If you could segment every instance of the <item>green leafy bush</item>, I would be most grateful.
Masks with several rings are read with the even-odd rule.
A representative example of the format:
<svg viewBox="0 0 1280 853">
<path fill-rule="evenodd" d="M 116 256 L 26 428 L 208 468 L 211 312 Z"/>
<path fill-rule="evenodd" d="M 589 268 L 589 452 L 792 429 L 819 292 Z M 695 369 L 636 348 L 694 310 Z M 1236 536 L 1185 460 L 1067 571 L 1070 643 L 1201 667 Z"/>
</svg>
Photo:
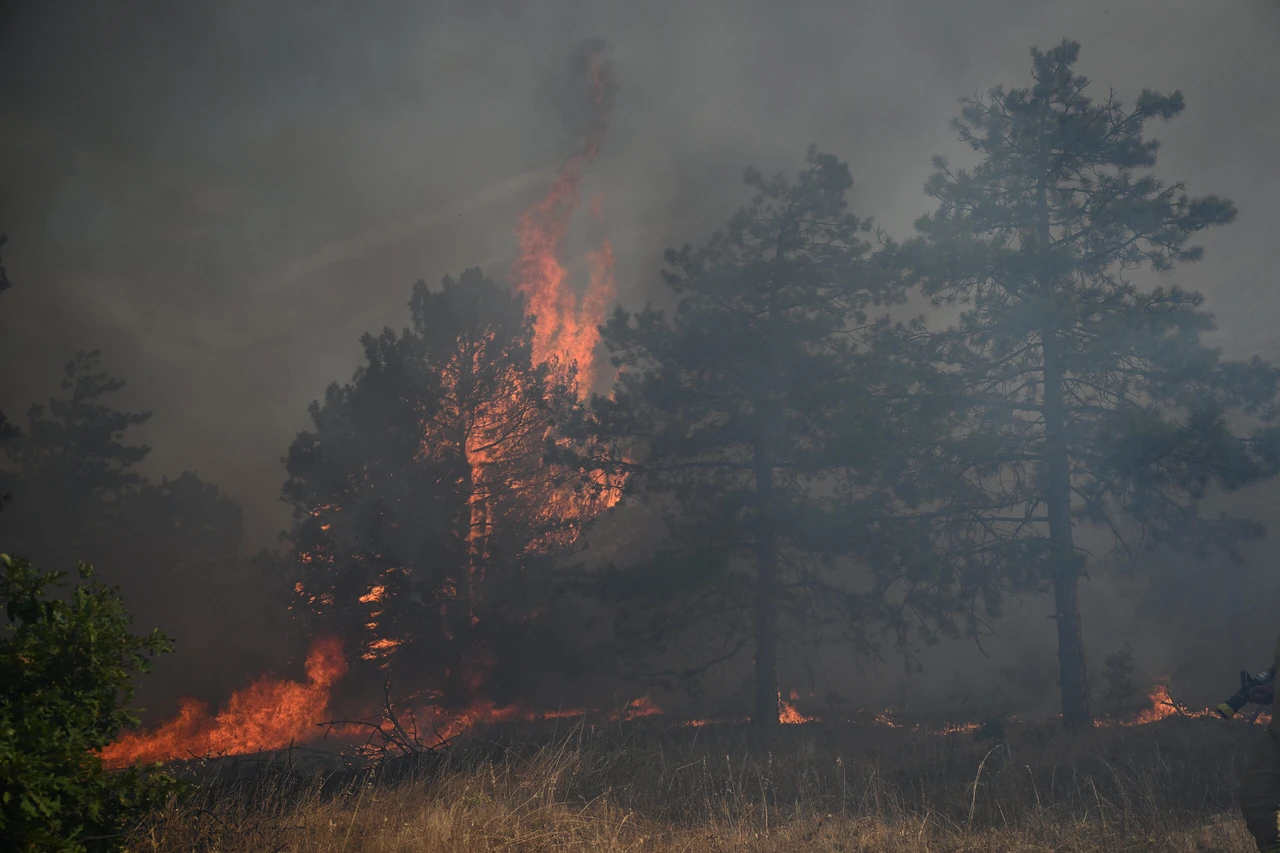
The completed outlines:
<svg viewBox="0 0 1280 853">
<path fill-rule="evenodd" d="M 175 789 L 175 781 L 153 768 L 136 767 L 110 772 L 96 753 L 127 727 L 140 722 L 131 707 L 134 675 L 150 670 L 150 656 L 171 651 L 171 641 L 157 630 L 143 637 L 131 633 L 131 619 L 117 590 L 92 579 L 92 566 L 81 562 L 77 567 L 79 581 L 66 595 L 63 572 L 42 572 L 24 560 L 0 554 L 0 596 L 7 618 L 0 644 L 0 849 L 18 851 L 108 851 L 120 849 L 123 834 L 150 808 L 163 802 Z"/>
</svg>

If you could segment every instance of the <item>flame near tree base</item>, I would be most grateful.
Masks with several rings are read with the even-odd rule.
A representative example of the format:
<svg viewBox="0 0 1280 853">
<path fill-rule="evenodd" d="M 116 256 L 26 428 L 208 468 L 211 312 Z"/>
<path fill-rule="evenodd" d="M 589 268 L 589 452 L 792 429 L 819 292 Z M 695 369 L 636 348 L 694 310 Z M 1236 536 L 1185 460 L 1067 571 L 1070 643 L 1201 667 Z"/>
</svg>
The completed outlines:
<svg viewBox="0 0 1280 853">
<path fill-rule="evenodd" d="M 110 766 L 217 755 L 230 755 L 282 749 L 318 737 L 317 724 L 325 719 L 333 685 L 346 673 L 347 664 L 340 641 L 324 637 L 313 644 L 306 661 L 307 682 L 297 682 L 263 676 L 234 694 L 216 715 L 209 715 L 206 704 L 190 698 L 181 700 L 178 715 L 152 732 L 127 734 L 101 752 L 103 759 Z"/>
<path fill-rule="evenodd" d="M 356 746 L 372 727 L 387 725 L 384 718 L 375 723 L 328 725 L 331 690 L 348 670 L 341 644 L 331 637 L 315 641 L 306 659 L 307 681 L 301 682 L 262 676 L 234 694 L 217 714 L 209 714 L 206 704 L 188 698 L 181 701 L 178 715 L 151 732 L 127 733 L 101 753 L 108 766 L 247 754 L 284 749 L 330 736 Z M 460 712 L 430 707 L 403 710 L 396 717 L 411 742 L 430 748 L 452 740 L 479 726 L 525 721 L 600 718 L 618 723 L 665 716 L 663 710 L 646 695 L 611 713 L 586 708 L 541 710 L 519 705 L 500 706 L 482 697 Z M 1158 682 L 1149 694 L 1150 706 L 1127 720 L 1097 720 L 1096 726 L 1141 726 L 1173 717 L 1196 718 L 1214 717 L 1212 710 L 1190 710 L 1172 700 L 1165 682 Z M 856 721 L 807 714 L 798 709 L 801 697 L 793 689 L 786 698 L 779 696 L 779 719 L 784 726 L 817 723 L 852 723 Z M 939 728 L 901 725 L 885 710 L 863 725 L 947 735 L 978 732 L 978 722 L 949 723 Z M 746 724 L 748 718 L 670 720 L 668 726 L 693 727 L 714 724 Z M 1265 712 L 1254 717 L 1254 723 L 1266 724 L 1271 719 Z"/>
</svg>

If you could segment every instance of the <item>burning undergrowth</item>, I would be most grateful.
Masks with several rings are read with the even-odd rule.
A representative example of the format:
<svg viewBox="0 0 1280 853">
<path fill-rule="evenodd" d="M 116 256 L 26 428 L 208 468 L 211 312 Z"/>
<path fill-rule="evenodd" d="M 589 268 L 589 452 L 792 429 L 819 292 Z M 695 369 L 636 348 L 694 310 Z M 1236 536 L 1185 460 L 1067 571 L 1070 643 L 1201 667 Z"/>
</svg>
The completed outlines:
<svg viewBox="0 0 1280 853">
<path fill-rule="evenodd" d="M 644 727 L 676 730 L 738 728 L 748 725 L 748 718 L 684 718 L 669 716 L 650 696 L 640 696 L 610 709 L 599 707 L 539 707 L 524 700 L 503 704 L 479 695 L 463 708 L 446 708 L 438 690 L 426 690 L 397 699 L 388 688 L 381 711 L 358 719 L 334 719 L 330 712 L 331 692 L 347 668 L 339 644 L 330 638 L 316 643 L 307 658 L 307 682 L 261 677 L 234 696 L 213 716 L 200 703 L 184 702 L 180 715 L 152 732 L 128 734 L 102 754 L 113 767 L 130 763 L 275 751 L 328 737 L 353 758 L 388 758 L 436 750 L 481 729 L 564 720 L 588 723 L 643 723 Z M 820 727 L 949 737 L 965 735 L 999 742 L 1007 729 L 1053 725 L 1053 720 L 1023 721 L 1016 717 L 966 721 L 936 716 L 924 720 L 886 710 L 842 713 L 816 709 L 814 696 L 803 697 L 795 690 L 779 695 L 779 717 L 784 726 L 815 724 Z M 1159 678 L 1149 692 L 1148 705 L 1125 718 L 1096 720 L 1097 729 L 1142 727 L 1171 720 L 1217 720 L 1211 709 L 1191 709 L 1171 698 L 1166 681 Z M 1245 717 L 1252 725 L 1266 725 L 1271 717 L 1264 712 Z"/>
</svg>

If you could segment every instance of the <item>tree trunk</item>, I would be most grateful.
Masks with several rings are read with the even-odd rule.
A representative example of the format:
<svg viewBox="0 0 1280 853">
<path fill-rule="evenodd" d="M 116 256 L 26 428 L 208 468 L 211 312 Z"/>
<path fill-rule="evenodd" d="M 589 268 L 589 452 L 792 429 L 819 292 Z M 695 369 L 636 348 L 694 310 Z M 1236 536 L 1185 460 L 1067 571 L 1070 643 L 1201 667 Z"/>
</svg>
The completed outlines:
<svg viewBox="0 0 1280 853">
<path fill-rule="evenodd" d="M 1057 628 L 1063 724 L 1069 729 L 1086 728 L 1091 722 L 1078 600 L 1079 562 L 1074 547 L 1071 518 L 1070 465 L 1065 433 L 1066 420 L 1063 382 L 1065 367 L 1057 327 L 1053 294 L 1055 283 L 1048 254 L 1051 236 L 1046 180 L 1042 176 L 1037 187 L 1037 228 L 1036 257 L 1040 291 L 1047 311 L 1041 336 L 1044 367 L 1044 398 L 1045 452 L 1048 481 L 1045 497 L 1049 522 L 1055 598 L 1055 619 Z"/>
<path fill-rule="evenodd" d="M 465 472 L 459 485 L 461 499 L 455 522 L 460 553 L 454 555 L 455 562 L 446 583 L 452 587 L 450 599 L 445 605 L 445 635 L 449 642 L 448 676 L 445 688 L 445 703 L 455 706 L 465 704 L 475 697 L 469 696 L 472 674 L 469 670 L 473 631 L 475 576 L 478 570 L 483 570 L 482 554 L 478 552 L 482 505 L 481 499 L 477 492 L 475 473 L 464 433 L 462 441 L 463 468 Z"/>
<path fill-rule="evenodd" d="M 1080 633 L 1079 562 L 1071 529 L 1071 469 L 1066 437 L 1066 413 L 1062 381 L 1066 374 L 1061 342 L 1057 334 L 1058 317 L 1053 293 L 1056 283 L 1049 251 L 1052 241 L 1048 205 L 1047 178 L 1042 175 L 1036 186 L 1036 271 L 1045 311 L 1041 342 L 1044 359 L 1044 461 L 1048 470 L 1048 483 L 1044 497 L 1048 510 L 1048 535 L 1052 548 L 1053 582 L 1053 618 L 1057 623 L 1057 663 L 1062 694 L 1062 723 L 1069 729 L 1081 729 L 1090 723 L 1088 679 L 1084 669 L 1084 644 Z"/>
<path fill-rule="evenodd" d="M 780 726 L 777 667 L 778 567 L 775 536 L 772 524 L 772 463 L 768 451 L 757 448 L 755 458 L 756 496 L 758 507 L 756 539 L 755 656 L 755 705 L 753 721 L 758 727 L 771 728 Z"/>
<path fill-rule="evenodd" d="M 1070 471 L 1064 432 L 1065 421 L 1063 399 L 1063 367 L 1056 331 L 1049 329 L 1043 334 L 1045 447 L 1048 475 L 1046 497 L 1052 550 L 1055 603 L 1054 617 L 1057 627 L 1063 723 L 1067 728 L 1075 729 L 1089 726 L 1091 718 L 1088 703 L 1087 681 L 1078 600 L 1079 563 L 1074 547 L 1070 513 Z"/>
</svg>

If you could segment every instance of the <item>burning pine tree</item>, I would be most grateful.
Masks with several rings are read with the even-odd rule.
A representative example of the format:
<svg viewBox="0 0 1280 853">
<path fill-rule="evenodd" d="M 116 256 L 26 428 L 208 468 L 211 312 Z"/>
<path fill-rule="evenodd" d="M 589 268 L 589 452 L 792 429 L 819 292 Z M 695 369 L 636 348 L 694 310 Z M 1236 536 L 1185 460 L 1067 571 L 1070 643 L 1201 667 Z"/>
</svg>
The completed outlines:
<svg viewBox="0 0 1280 853">
<path fill-rule="evenodd" d="M 559 427 L 577 404 L 574 367 L 554 359 L 540 364 L 533 359 L 534 325 L 519 297 L 472 269 L 432 291 L 419 282 L 410 303 L 413 326 L 397 336 L 389 330 L 363 339 L 367 363 L 346 387 L 331 386 L 323 403 L 312 405 L 313 430 L 300 434 L 290 451 L 285 496 L 295 507 L 296 608 L 312 622 L 353 640 L 365 660 L 384 661 L 393 655 L 452 706 L 470 701 L 499 661 L 518 672 L 538 615 L 550 613 L 551 562 L 573 548 L 583 523 L 612 500 L 591 473 L 546 463 L 547 450 L 562 441 Z"/>
<path fill-rule="evenodd" d="M 549 190 L 520 217 L 513 294 L 471 269 L 433 293 L 419 282 L 410 304 L 414 327 L 397 338 L 390 330 L 364 340 L 367 363 L 346 388 L 331 387 L 323 405 L 311 408 L 316 430 L 300 435 L 290 452 L 285 496 L 296 508 L 297 607 L 358 641 L 364 659 L 381 660 L 396 654 L 448 707 L 471 701 L 493 677 L 499 660 L 508 672 L 521 671 L 521 657 L 541 644 L 530 642 L 531 621 L 552 611 L 550 570 L 556 558 L 575 548 L 583 523 L 618 500 L 619 486 L 601 471 L 548 463 L 549 455 L 567 449 L 564 426 L 592 385 L 600 325 L 613 292 L 613 251 L 607 242 L 589 255 L 590 281 L 579 296 L 557 254 L 580 201 L 585 168 L 598 154 L 606 132 L 616 89 L 602 41 L 584 41 L 549 89 L 576 141 Z M 494 682 L 482 691 L 494 698 Z"/>
<path fill-rule="evenodd" d="M 300 434 L 289 450 L 284 498 L 295 508 L 291 555 L 293 606 L 310 636 L 340 636 L 366 676 L 395 664 L 420 690 L 415 703 L 460 711 L 453 722 L 483 718 L 530 690 L 517 676 L 535 670 L 546 676 L 548 659 L 567 661 L 555 633 L 572 629 L 551 583 L 555 560 L 576 548 L 583 525 L 619 499 L 621 481 L 599 469 L 548 462 L 580 455 L 563 430 L 591 388 L 600 325 L 613 294 L 613 251 L 607 241 L 588 255 L 590 280 L 579 295 L 557 255 L 580 199 L 585 167 L 596 157 L 607 129 L 616 87 L 600 41 L 582 43 L 550 89 L 574 141 L 549 190 L 522 215 L 516 233 L 519 249 L 511 289 L 498 286 L 475 268 L 433 290 L 419 282 L 411 299 L 412 327 L 398 336 L 389 329 L 363 339 L 366 362 L 347 386 L 332 385 L 310 411 L 314 429 Z M 221 740 L 204 734 L 219 729 L 227 712 L 214 718 L 188 701 L 179 717 L 155 733 L 135 739 L 117 758 L 189 753 Z M 318 709 L 326 709 L 330 682 L 310 678 Z M 275 738 L 233 747 L 231 752 L 273 747 Z M 588 446 L 586 458 L 608 456 Z M 269 705 L 270 691 L 254 693 Z"/>
</svg>

